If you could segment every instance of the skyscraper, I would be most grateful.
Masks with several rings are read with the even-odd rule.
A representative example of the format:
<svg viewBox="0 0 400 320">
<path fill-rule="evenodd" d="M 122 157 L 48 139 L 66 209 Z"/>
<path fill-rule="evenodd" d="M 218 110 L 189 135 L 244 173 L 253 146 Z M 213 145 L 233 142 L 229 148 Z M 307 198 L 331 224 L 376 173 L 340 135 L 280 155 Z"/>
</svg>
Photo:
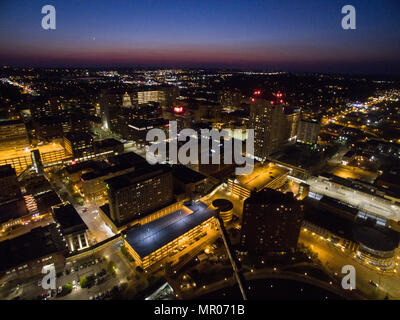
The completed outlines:
<svg viewBox="0 0 400 320">
<path fill-rule="evenodd" d="M 253 98 L 250 111 L 250 117 L 249 128 L 254 129 L 255 141 L 255 156 L 257 160 L 265 160 L 266 157 L 280 150 L 285 140 L 286 117 L 284 113 L 284 109 L 283 105 L 272 102 L 274 101 L 268 102 L 264 99 L 255 99 Z"/>
<path fill-rule="evenodd" d="M 283 128 L 284 132 L 283 134 L 284 136 L 284 141 L 293 140 L 293 142 L 297 134 L 299 121 L 300 117 L 300 108 L 297 108 L 289 106 L 285 106 L 284 109 L 286 124 L 287 125 Z"/>
<path fill-rule="evenodd" d="M 297 142 L 314 145 L 318 143 L 318 138 L 320 131 L 320 123 L 316 120 L 315 119 L 311 120 L 302 119 L 299 123 L 297 137 Z"/>
<path fill-rule="evenodd" d="M 287 252 L 296 248 L 304 212 L 303 206 L 301 202 L 296 200 L 291 194 L 286 194 L 267 188 L 258 192 L 253 192 L 250 197 L 245 200 L 243 210 L 243 217 L 241 235 L 241 246 L 250 252 L 262 257 L 272 253 L 276 253 Z"/>
</svg>

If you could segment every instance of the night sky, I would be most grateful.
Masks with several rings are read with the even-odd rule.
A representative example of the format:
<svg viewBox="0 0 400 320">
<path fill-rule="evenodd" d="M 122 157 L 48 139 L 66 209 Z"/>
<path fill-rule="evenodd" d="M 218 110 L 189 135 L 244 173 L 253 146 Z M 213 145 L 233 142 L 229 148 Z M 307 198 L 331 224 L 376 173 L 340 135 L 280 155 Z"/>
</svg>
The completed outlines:
<svg viewBox="0 0 400 320">
<path fill-rule="evenodd" d="M 250 1 L 234 0 L 230 1 L 212 0 L 54 0 L 38 1 L 0 0 L 0 64 L 43 66 L 122 66 L 207 67 L 244 68 L 298 71 L 346 72 L 351 73 L 391 73 L 400 74 L 400 0 L 278 0 Z M 344 31 L 341 27 L 341 8 L 348 3 L 357 8 L 357 30 Z M 47 4 L 54 5 L 57 11 L 57 29 L 45 31 L 41 27 L 41 7 Z"/>
</svg>

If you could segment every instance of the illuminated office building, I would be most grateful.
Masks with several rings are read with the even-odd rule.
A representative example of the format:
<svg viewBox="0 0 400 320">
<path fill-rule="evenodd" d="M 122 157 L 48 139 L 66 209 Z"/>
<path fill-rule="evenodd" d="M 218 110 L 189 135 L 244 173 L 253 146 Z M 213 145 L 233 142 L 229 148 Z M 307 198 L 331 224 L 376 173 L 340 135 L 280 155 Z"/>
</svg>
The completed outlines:
<svg viewBox="0 0 400 320">
<path fill-rule="evenodd" d="M 64 142 L 65 150 L 70 154 L 71 154 L 74 159 L 81 159 L 81 158 L 85 159 L 94 154 L 94 149 L 93 145 L 94 141 L 93 137 L 89 134 L 84 132 L 73 132 L 67 133 L 64 137 Z"/>
<path fill-rule="evenodd" d="M 155 165 L 138 169 L 133 172 L 118 176 L 105 181 L 108 194 L 110 213 L 110 217 L 115 223 L 120 224 L 141 218 L 147 214 L 160 208 L 168 205 L 172 203 L 174 199 L 173 190 L 173 183 L 171 170 L 168 166 Z"/>
<path fill-rule="evenodd" d="M 321 129 L 320 123 L 316 120 L 310 120 L 302 119 L 299 123 L 297 135 L 297 142 L 303 143 L 305 144 L 316 145 L 318 142 L 318 138 L 320 131 L 320 127 Z"/>
<path fill-rule="evenodd" d="M 249 129 L 254 129 L 255 146 L 254 155 L 256 159 L 263 161 L 270 155 L 280 150 L 285 140 L 286 117 L 284 113 L 283 105 L 274 103 L 273 101 L 268 102 L 264 99 L 253 99 L 251 106 L 250 115 Z"/>
<path fill-rule="evenodd" d="M 166 98 L 164 91 L 160 90 L 158 91 L 139 91 L 138 94 L 138 104 L 145 104 L 151 102 L 153 102 L 164 103 Z"/>
</svg>

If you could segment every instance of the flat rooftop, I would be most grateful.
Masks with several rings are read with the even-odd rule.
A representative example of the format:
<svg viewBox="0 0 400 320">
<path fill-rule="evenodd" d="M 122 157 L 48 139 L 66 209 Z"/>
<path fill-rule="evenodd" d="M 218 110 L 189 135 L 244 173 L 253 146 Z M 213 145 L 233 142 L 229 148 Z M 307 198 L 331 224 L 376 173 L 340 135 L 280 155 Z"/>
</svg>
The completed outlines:
<svg viewBox="0 0 400 320">
<path fill-rule="evenodd" d="M 23 198 L 19 198 L 21 199 L 15 199 L 11 201 L 9 201 L 1 205 L 0 206 L 0 222 L 1 224 L 14 219 L 20 218 L 29 214 L 29 213 L 27 209 L 26 204 Z"/>
<path fill-rule="evenodd" d="M 152 177 L 160 175 L 168 172 L 172 169 L 165 165 L 154 165 L 152 166 L 147 166 L 143 168 L 140 168 L 132 172 L 109 179 L 105 180 L 106 184 L 108 184 L 110 189 L 116 190 L 124 188 L 129 186 L 140 181 L 146 180 Z"/>
<path fill-rule="evenodd" d="M 11 268 L 48 255 L 66 250 L 66 246 L 60 235 L 55 224 L 54 223 L 47 226 L 35 228 L 30 232 L 16 238 L 0 242 L 0 270 L 6 270 Z"/>
<path fill-rule="evenodd" d="M 89 172 L 82 174 L 81 178 L 83 182 L 86 181 L 92 180 L 101 177 L 103 177 L 112 173 L 116 173 L 130 168 L 135 168 L 129 164 L 123 163 L 120 164 L 111 166 L 110 166 L 103 169 L 99 169 L 93 172 Z"/>
<path fill-rule="evenodd" d="M 49 212 L 51 211 L 51 207 L 54 206 L 58 205 L 62 202 L 61 201 L 58 195 L 55 191 L 51 190 L 50 191 L 34 196 L 34 198 L 36 202 L 39 213 L 44 213 Z"/>
<path fill-rule="evenodd" d="M 60 151 L 65 149 L 57 142 L 53 142 L 53 143 L 44 144 L 36 147 L 37 148 L 31 148 L 29 144 L 24 145 L 20 145 L 22 146 L 18 148 L 12 148 L 4 149 L 0 151 L 0 160 L 10 159 L 14 158 L 23 157 L 29 157 L 30 159 L 31 155 L 30 152 L 33 150 L 38 149 L 41 154 L 49 152 Z"/>
<path fill-rule="evenodd" d="M 88 228 L 82 219 L 79 214 L 75 209 L 71 203 L 66 205 L 62 205 L 53 209 L 54 215 L 55 220 L 59 223 L 64 234 L 68 234 L 79 231 L 84 231 L 88 229 Z"/>
<path fill-rule="evenodd" d="M 83 132 L 70 132 L 65 134 L 65 138 L 72 142 L 89 141 L 93 140 L 93 138 L 89 133 Z"/>
<path fill-rule="evenodd" d="M 16 174 L 15 170 L 14 170 L 10 164 L 6 164 L 8 165 L 1 165 L 0 168 L 0 178 L 12 176 L 15 176 Z"/>
<path fill-rule="evenodd" d="M 236 178 L 240 184 L 249 190 L 255 190 L 259 191 L 277 178 L 289 172 L 289 170 L 285 168 L 271 164 L 262 166 L 258 164 L 254 166 L 254 170 L 251 174 L 238 176 Z"/>
<path fill-rule="evenodd" d="M 207 177 L 202 174 L 195 171 L 183 165 L 173 165 L 172 168 L 172 173 L 174 177 L 186 184 L 191 183 L 196 183 L 201 181 L 207 178 Z"/>
<path fill-rule="evenodd" d="M 140 164 L 148 164 L 147 160 L 141 156 L 133 152 L 126 152 L 128 153 L 124 153 L 117 155 L 108 157 L 106 161 L 112 164 L 118 164 L 125 163 L 129 164 L 133 166 L 136 166 Z"/>
<path fill-rule="evenodd" d="M 204 206 L 199 206 L 198 209 L 190 208 L 196 210 L 191 214 L 187 214 L 184 210 L 179 210 L 165 216 L 149 223 L 133 229 L 127 232 L 125 239 L 134 250 L 143 258 L 177 238 L 194 228 L 215 215 L 215 211 L 205 209 Z"/>
</svg>

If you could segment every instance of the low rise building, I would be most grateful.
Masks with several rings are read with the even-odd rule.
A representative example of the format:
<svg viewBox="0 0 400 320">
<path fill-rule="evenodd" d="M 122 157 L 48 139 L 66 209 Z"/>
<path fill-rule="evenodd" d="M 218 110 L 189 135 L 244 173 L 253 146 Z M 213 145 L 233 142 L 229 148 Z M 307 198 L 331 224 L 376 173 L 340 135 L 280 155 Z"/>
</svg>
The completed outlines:
<svg viewBox="0 0 400 320">
<path fill-rule="evenodd" d="M 63 270 L 65 263 L 64 255 L 67 250 L 67 245 L 63 239 L 60 231 L 55 224 L 51 224 L 45 227 L 39 227 L 34 229 L 30 232 L 16 238 L 0 242 L 0 278 L 4 281 L 15 279 L 23 279 L 30 278 L 41 273 L 43 266 L 52 265 L 58 270 Z"/>
<path fill-rule="evenodd" d="M 181 246 L 186 245 L 193 240 L 198 240 L 207 230 L 215 228 L 217 222 L 214 216 L 216 212 L 204 209 L 195 211 L 189 214 L 180 210 L 174 212 L 154 221 L 126 232 L 124 238 L 125 245 L 129 252 L 138 264 L 144 268 L 147 268 L 174 253 L 178 252 L 177 248 Z"/>
<path fill-rule="evenodd" d="M 90 246 L 88 238 L 88 228 L 82 219 L 79 214 L 75 209 L 72 204 L 62 204 L 53 208 L 53 216 L 65 240 L 70 252 L 79 251 L 87 248 Z"/>
</svg>

